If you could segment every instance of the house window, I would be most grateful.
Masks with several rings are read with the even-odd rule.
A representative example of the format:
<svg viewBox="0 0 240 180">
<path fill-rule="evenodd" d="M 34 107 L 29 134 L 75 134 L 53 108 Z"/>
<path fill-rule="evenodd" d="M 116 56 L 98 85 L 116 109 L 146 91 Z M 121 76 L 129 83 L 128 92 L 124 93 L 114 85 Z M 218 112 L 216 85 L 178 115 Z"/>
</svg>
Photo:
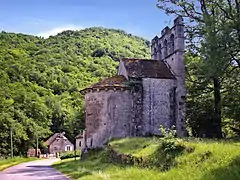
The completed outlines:
<svg viewBox="0 0 240 180">
<path fill-rule="evenodd" d="M 65 151 L 71 151 L 71 147 L 72 146 L 69 145 L 65 146 Z"/>
<path fill-rule="evenodd" d="M 81 147 L 81 141 L 79 141 L 79 147 Z"/>
<path fill-rule="evenodd" d="M 56 147 L 54 147 L 54 150 L 57 151 L 59 149 Z"/>
</svg>

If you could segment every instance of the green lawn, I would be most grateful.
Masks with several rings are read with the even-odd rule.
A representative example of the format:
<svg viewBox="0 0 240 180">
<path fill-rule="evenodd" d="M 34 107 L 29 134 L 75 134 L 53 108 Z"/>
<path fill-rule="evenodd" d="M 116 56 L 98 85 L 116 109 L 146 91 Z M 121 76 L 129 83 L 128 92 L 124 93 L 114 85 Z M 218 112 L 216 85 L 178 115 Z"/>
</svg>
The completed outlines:
<svg viewBox="0 0 240 180">
<path fill-rule="evenodd" d="M 9 167 L 25 162 L 32 161 L 37 159 L 39 158 L 27 158 L 19 157 L 15 157 L 12 159 L 0 159 L 0 171 L 1 171 Z"/>
<path fill-rule="evenodd" d="M 197 139 L 191 140 L 184 139 L 186 140 L 176 139 L 177 143 L 183 145 L 192 151 L 184 151 L 168 158 L 167 159 L 168 154 L 161 149 L 161 139 L 155 138 L 129 138 L 116 140 L 110 143 L 119 153 L 130 154 L 136 156 L 145 158 L 150 157 L 154 157 L 162 163 L 166 163 L 170 158 L 174 165 L 172 166 L 166 171 L 162 171 L 156 167 L 152 168 L 145 168 L 114 163 L 107 163 L 104 159 L 106 151 L 102 151 L 88 155 L 84 161 L 70 159 L 64 160 L 53 166 L 73 179 L 90 180 L 100 179 L 121 180 L 129 179 L 136 180 L 149 180 L 147 179 L 156 180 L 162 179 L 165 180 L 208 180 L 240 180 L 240 141 L 222 141 L 206 140 L 202 141 Z"/>
</svg>

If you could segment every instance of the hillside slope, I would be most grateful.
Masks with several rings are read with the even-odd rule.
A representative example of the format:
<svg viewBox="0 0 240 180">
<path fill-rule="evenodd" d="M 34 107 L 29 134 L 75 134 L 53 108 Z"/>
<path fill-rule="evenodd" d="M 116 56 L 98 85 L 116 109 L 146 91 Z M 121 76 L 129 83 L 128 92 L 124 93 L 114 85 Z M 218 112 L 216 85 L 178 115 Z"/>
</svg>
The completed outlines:
<svg viewBox="0 0 240 180">
<path fill-rule="evenodd" d="M 83 161 L 65 160 L 60 163 L 53 166 L 74 179 L 88 180 L 99 179 L 124 180 L 126 179 L 133 180 L 171 180 L 175 179 L 180 180 L 240 180 L 240 143 L 231 141 L 197 140 L 199 139 L 184 140 L 178 139 L 170 140 L 155 138 L 127 138 L 110 142 L 110 148 L 109 146 L 104 150 L 97 151 L 88 153 Z M 109 148 L 113 149 L 118 153 L 117 157 Z M 142 158 L 141 162 L 137 161 Z"/>
<path fill-rule="evenodd" d="M 0 37 L 0 138 L 5 140 L 0 142 L 0 156 L 9 154 L 10 146 L 8 142 L 10 142 L 9 131 L 12 126 L 14 138 L 14 154 L 18 154 L 25 153 L 28 147 L 34 146 L 36 137 L 40 137 L 40 142 L 51 133 L 56 132 L 65 131 L 67 136 L 73 140 L 75 136 L 83 126 L 83 115 L 82 113 L 83 99 L 79 93 L 79 90 L 105 77 L 111 76 L 116 73 L 117 60 L 122 57 L 149 58 L 149 41 L 143 39 L 132 35 L 120 30 L 101 28 L 89 28 L 78 31 L 66 31 L 54 36 L 45 39 L 28 35 L 1 32 Z"/>
</svg>

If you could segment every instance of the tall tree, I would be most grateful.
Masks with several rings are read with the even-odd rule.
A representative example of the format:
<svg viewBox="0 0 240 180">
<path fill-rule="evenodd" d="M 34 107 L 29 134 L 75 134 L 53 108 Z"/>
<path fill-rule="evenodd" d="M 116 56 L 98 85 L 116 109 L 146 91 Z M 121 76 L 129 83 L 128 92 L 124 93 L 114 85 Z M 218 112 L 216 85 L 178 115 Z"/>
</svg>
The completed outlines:
<svg viewBox="0 0 240 180">
<path fill-rule="evenodd" d="M 225 87 L 226 77 L 231 77 L 233 73 L 238 73 L 232 69 L 239 69 L 239 52 L 236 47 L 240 48 L 238 42 L 239 32 L 239 22 L 237 22 L 239 18 L 239 0 L 232 1 L 224 0 L 199 0 L 195 1 L 191 0 L 158 0 L 158 7 L 163 10 L 168 14 L 180 15 L 186 19 L 186 33 L 187 47 L 192 56 L 200 56 L 200 61 L 198 64 L 198 71 L 194 72 L 198 74 L 193 83 L 199 88 L 197 89 L 213 97 L 213 113 L 209 121 L 211 125 L 211 132 L 213 132 L 207 136 L 222 137 L 222 91 Z M 192 79 L 187 78 L 192 81 Z"/>
<path fill-rule="evenodd" d="M 79 90 L 86 87 L 102 78 L 111 76 L 116 72 L 117 60 L 122 57 L 148 58 L 149 54 L 149 42 L 145 39 L 128 34 L 122 30 L 118 30 L 102 28 L 89 28 L 78 31 L 65 31 L 57 35 L 45 39 L 28 35 L 0 32 L 0 135 L 0 156 L 5 156 L 10 155 L 10 129 L 12 129 L 13 139 L 14 155 L 26 155 L 26 151 L 31 147 L 36 148 L 36 139 L 39 138 L 39 148 L 45 139 L 53 133 L 66 131 L 66 136 L 73 141 L 75 137 L 83 127 L 83 97 L 79 94 Z"/>
</svg>

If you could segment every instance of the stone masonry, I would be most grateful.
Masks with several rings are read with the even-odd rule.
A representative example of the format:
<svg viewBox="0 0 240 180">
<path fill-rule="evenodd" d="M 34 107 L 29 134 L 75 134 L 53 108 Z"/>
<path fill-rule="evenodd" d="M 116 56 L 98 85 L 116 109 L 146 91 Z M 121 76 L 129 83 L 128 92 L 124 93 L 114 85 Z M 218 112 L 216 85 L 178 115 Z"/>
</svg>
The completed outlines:
<svg viewBox="0 0 240 180">
<path fill-rule="evenodd" d="M 180 136 L 184 136 L 186 135 L 185 126 L 185 100 L 186 96 L 185 77 L 185 66 L 183 62 L 184 50 L 185 49 L 184 42 L 184 29 L 183 18 L 179 17 L 174 20 L 174 25 L 171 29 L 168 27 L 166 27 L 162 30 L 161 35 L 163 35 L 159 38 L 155 37 L 152 41 L 151 51 L 152 53 L 152 59 L 160 60 L 166 62 L 169 66 L 169 67 L 173 72 L 177 80 L 176 93 L 176 105 L 177 109 L 176 118 L 176 124 L 179 137 Z"/>
<path fill-rule="evenodd" d="M 122 59 L 119 63 L 117 75 L 113 77 L 107 78 L 81 91 L 85 96 L 85 139 L 80 134 L 77 146 L 98 147 L 103 145 L 111 139 L 134 136 L 162 135 L 159 129 L 161 125 L 168 129 L 175 128 L 178 136 L 186 136 L 185 117 L 185 99 L 186 95 L 185 80 L 185 67 L 183 63 L 184 47 L 184 26 L 182 17 L 179 17 L 174 20 L 174 24 L 172 28 L 167 27 L 162 30 L 161 37 L 156 36 L 152 41 L 151 46 L 151 60 L 141 59 Z"/>
</svg>

